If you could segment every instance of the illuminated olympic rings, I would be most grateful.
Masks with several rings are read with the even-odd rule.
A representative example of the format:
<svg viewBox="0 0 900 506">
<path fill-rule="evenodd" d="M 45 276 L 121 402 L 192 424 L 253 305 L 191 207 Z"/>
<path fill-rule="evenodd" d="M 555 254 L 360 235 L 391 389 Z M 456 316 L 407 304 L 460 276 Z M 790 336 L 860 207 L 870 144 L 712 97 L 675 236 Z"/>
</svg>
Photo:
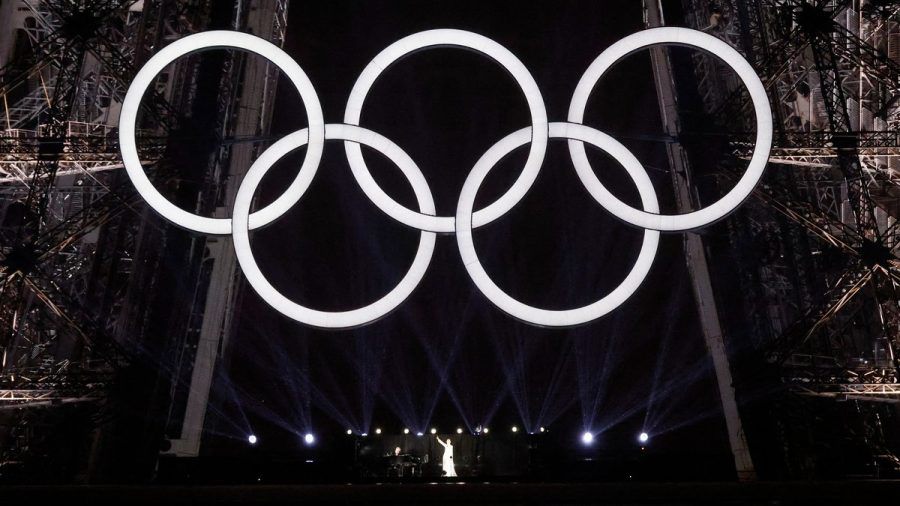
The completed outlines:
<svg viewBox="0 0 900 506">
<path fill-rule="evenodd" d="M 401 305 L 422 279 L 433 254 L 437 233 L 455 233 L 463 264 L 478 289 L 497 307 L 522 321 L 539 326 L 562 327 L 586 323 L 607 314 L 623 303 L 638 288 L 648 273 L 657 250 L 660 231 L 684 231 L 704 227 L 730 214 L 750 194 L 761 178 L 770 152 L 773 127 L 768 99 L 764 87 L 751 67 L 733 47 L 708 34 L 684 28 L 654 28 L 625 37 L 600 54 L 583 75 L 572 98 L 567 122 L 549 122 L 541 93 L 529 71 L 510 51 L 488 38 L 469 32 L 449 29 L 431 30 L 410 35 L 387 47 L 366 66 L 353 87 L 344 113 L 344 124 L 325 124 L 318 96 L 304 71 L 280 48 L 260 38 L 239 32 L 213 31 L 195 34 L 171 43 L 151 58 L 137 74 L 123 101 L 119 126 L 120 147 L 127 174 L 148 205 L 169 221 L 188 230 L 208 234 L 233 234 L 235 254 L 248 282 L 265 301 L 284 315 L 310 326 L 335 329 L 360 326 L 375 321 Z M 618 60 L 640 49 L 659 44 L 674 44 L 702 49 L 722 59 L 740 76 L 752 99 L 756 114 L 757 136 L 753 155 L 746 171 L 734 188 L 719 200 L 702 209 L 682 215 L 660 215 L 654 187 L 641 164 L 629 150 L 608 135 L 581 124 L 590 92 L 604 73 Z M 264 151 L 252 165 L 237 190 L 232 219 L 205 218 L 177 208 L 153 187 L 138 158 L 135 131 L 138 111 L 143 94 L 164 67 L 185 54 L 212 48 L 242 49 L 263 56 L 279 68 L 301 95 L 309 127 L 285 136 Z M 473 244 L 472 230 L 498 219 L 518 203 L 532 186 L 542 165 L 549 138 L 568 139 L 570 154 L 581 183 L 601 206 L 622 221 L 644 229 L 644 238 L 637 261 L 619 287 L 590 305 L 568 310 L 548 310 L 529 306 L 509 296 L 492 281 L 480 263 Z M 270 224 L 300 200 L 317 171 L 326 139 L 343 141 L 353 176 L 367 197 L 388 216 L 420 232 L 419 246 L 408 272 L 387 295 L 363 308 L 339 312 L 318 311 L 296 304 L 277 291 L 260 271 L 251 251 L 249 231 Z M 468 175 L 459 198 L 455 216 L 437 216 L 429 185 L 419 167 L 400 147 L 378 133 L 359 126 L 363 103 L 372 85 L 387 67 L 410 53 L 427 48 L 448 46 L 473 50 L 494 60 L 513 76 L 526 98 L 532 124 L 503 138 L 482 155 Z M 632 208 L 611 194 L 596 177 L 584 151 L 584 142 L 596 146 L 622 165 L 637 187 L 643 210 Z M 490 170 L 512 150 L 529 143 L 531 148 L 521 174 L 505 194 L 481 210 L 472 209 L 479 188 Z M 377 150 L 397 166 L 413 187 L 419 211 L 405 207 L 386 194 L 373 179 L 362 156 L 360 144 Z M 307 145 L 305 158 L 294 181 L 273 203 L 251 214 L 254 193 L 267 171 L 285 154 Z"/>
</svg>

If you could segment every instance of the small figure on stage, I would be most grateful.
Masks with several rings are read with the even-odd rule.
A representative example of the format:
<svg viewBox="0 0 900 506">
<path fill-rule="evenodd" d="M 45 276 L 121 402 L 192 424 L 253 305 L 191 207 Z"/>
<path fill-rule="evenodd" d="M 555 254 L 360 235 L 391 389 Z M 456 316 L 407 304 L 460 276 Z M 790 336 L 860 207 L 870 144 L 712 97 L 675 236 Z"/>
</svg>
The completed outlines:
<svg viewBox="0 0 900 506">
<path fill-rule="evenodd" d="M 449 477 L 456 477 L 457 475 L 455 469 L 453 458 L 453 447 L 450 439 L 448 438 L 445 443 L 438 437 L 436 437 L 438 442 L 444 447 L 444 452 L 442 460 L 442 467 L 444 472 L 444 476 Z"/>
</svg>

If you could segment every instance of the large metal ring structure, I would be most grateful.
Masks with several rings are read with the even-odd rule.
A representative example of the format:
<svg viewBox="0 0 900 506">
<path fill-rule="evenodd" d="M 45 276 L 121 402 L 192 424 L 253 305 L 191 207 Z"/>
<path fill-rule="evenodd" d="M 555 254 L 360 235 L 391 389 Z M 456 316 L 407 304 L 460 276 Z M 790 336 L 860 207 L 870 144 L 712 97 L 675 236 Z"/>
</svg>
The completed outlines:
<svg viewBox="0 0 900 506">
<path fill-rule="evenodd" d="M 254 36 L 236 32 L 216 31 L 191 35 L 166 46 L 139 71 L 124 100 L 120 120 L 120 144 L 126 172 L 149 205 L 167 220 L 188 230 L 208 234 L 232 234 L 237 258 L 246 278 L 260 297 L 282 314 L 309 326 L 331 329 L 351 328 L 371 323 L 399 307 L 421 281 L 431 261 L 437 233 L 455 233 L 462 261 L 475 286 L 497 307 L 516 318 L 530 324 L 549 327 L 565 327 L 587 323 L 608 314 L 627 300 L 639 287 L 648 274 L 657 250 L 661 231 L 682 231 L 700 228 L 728 216 L 750 194 L 763 175 L 772 143 L 772 120 L 765 89 L 749 65 L 737 51 L 714 37 L 694 30 L 667 27 L 646 30 L 624 38 L 600 54 L 583 75 L 572 98 L 567 122 L 548 122 L 542 95 L 529 71 L 509 50 L 480 34 L 452 29 L 431 30 L 410 35 L 387 47 L 366 66 L 353 87 L 344 113 L 344 124 L 325 124 L 317 94 L 303 70 L 278 47 Z M 661 44 L 685 45 L 713 53 L 734 69 L 750 91 L 756 114 L 758 139 L 747 170 L 732 190 L 711 205 L 684 215 L 661 215 L 652 182 L 640 162 L 627 148 L 605 133 L 582 124 L 590 92 L 605 72 L 616 62 L 639 49 Z M 180 56 L 211 48 L 232 48 L 252 51 L 270 60 L 285 73 L 299 92 L 308 116 L 308 127 L 284 137 L 265 150 L 252 165 L 238 189 L 231 219 L 204 218 L 180 209 L 160 194 L 146 177 L 137 154 L 135 130 L 141 98 L 160 70 Z M 580 181 L 598 204 L 622 221 L 645 230 L 644 237 L 635 265 L 616 289 L 587 306 L 567 310 L 548 310 L 525 305 L 500 289 L 484 271 L 474 248 L 473 230 L 503 216 L 523 198 L 538 176 L 550 138 L 568 139 L 570 154 Z M 318 168 L 325 140 L 342 140 L 354 179 L 369 199 L 389 217 L 421 232 L 418 249 L 407 273 L 389 293 L 365 307 L 346 311 L 320 311 L 292 302 L 271 285 L 259 269 L 251 249 L 249 231 L 271 223 L 298 202 L 309 187 Z M 384 70 L 410 53 L 434 47 L 466 48 L 484 54 L 505 68 L 519 84 L 529 108 L 532 124 L 499 140 L 481 156 L 464 181 L 455 216 L 437 216 L 430 188 L 420 168 L 400 147 L 380 134 L 359 126 L 366 95 Z M 632 208 L 610 193 L 596 176 L 587 159 L 584 142 L 597 147 L 622 165 L 637 187 L 643 210 Z M 397 166 L 413 187 L 419 209 L 415 211 L 399 204 L 378 186 L 365 163 L 359 145 L 370 146 Z M 482 210 L 473 209 L 479 187 L 492 168 L 513 150 L 530 143 L 529 154 L 521 173 L 506 193 Z M 287 153 L 307 145 L 305 160 L 292 184 L 272 203 L 251 214 L 255 191 L 267 171 Z"/>
<path fill-rule="evenodd" d="M 193 34 L 171 43 L 149 59 L 139 71 L 130 85 L 122 104 L 119 122 L 119 136 L 120 150 L 125 168 L 129 177 L 137 190 L 151 208 L 171 222 L 186 229 L 201 233 L 223 235 L 231 233 L 231 220 L 201 217 L 178 208 L 164 197 L 152 184 L 144 171 L 138 154 L 135 136 L 136 123 L 142 97 L 159 72 L 178 58 L 198 51 L 212 49 L 241 49 L 255 53 L 269 60 L 281 70 L 297 90 L 305 106 L 311 140 L 299 173 L 287 190 L 269 205 L 253 214 L 250 219 L 250 228 L 255 229 L 270 223 L 283 214 L 297 202 L 311 182 L 321 160 L 325 134 L 323 112 L 315 89 L 305 73 L 295 61 L 280 48 L 261 38 L 239 32 L 219 30 Z"/>
<path fill-rule="evenodd" d="M 473 220 L 475 228 L 497 219 L 508 211 L 524 197 L 539 173 L 548 144 L 547 115 L 540 91 L 532 76 L 521 62 L 507 49 L 486 37 L 466 31 L 446 29 L 439 29 L 416 33 L 391 44 L 372 60 L 359 76 L 350 94 L 346 108 L 344 122 L 358 126 L 365 97 L 380 74 L 398 60 L 414 52 L 433 47 L 452 47 L 468 49 L 484 54 L 498 63 L 513 76 L 525 96 L 530 112 L 532 122 L 530 151 L 522 172 L 508 191 L 493 203 L 480 211 L 476 211 Z M 426 216 L 403 207 L 383 191 L 372 177 L 363 159 L 359 145 L 347 142 L 345 146 L 348 160 L 353 174 L 370 200 L 380 209 L 396 220 L 416 229 L 450 233 L 455 230 L 453 217 Z"/>
<path fill-rule="evenodd" d="M 422 230 L 416 255 L 408 272 L 388 294 L 370 305 L 354 310 L 339 312 L 317 311 L 300 305 L 288 299 L 274 288 L 261 272 L 253 256 L 250 243 L 248 222 L 254 194 L 263 177 L 274 164 L 288 153 L 307 144 L 308 130 L 304 129 L 286 136 L 265 150 L 253 164 L 244 178 L 236 196 L 232 218 L 234 246 L 237 258 L 248 282 L 265 301 L 281 313 L 295 320 L 311 326 L 323 328 L 352 328 L 372 322 L 382 317 L 400 305 L 419 283 L 427 270 L 435 247 L 436 233 Z M 432 195 L 424 176 L 410 157 L 392 142 L 379 134 L 354 125 L 330 124 L 325 127 L 325 139 L 330 140 L 343 140 L 369 146 L 385 156 L 398 166 L 413 188 L 420 210 L 431 215 L 436 213 Z"/>
<path fill-rule="evenodd" d="M 570 154 L 577 173 L 597 201 L 609 212 L 621 220 L 637 227 L 663 231 L 684 231 L 704 227 L 727 216 L 747 198 L 761 179 L 768 161 L 773 135 L 772 114 L 765 88 L 749 63 L 732 47 L 716 37 L 696 30 L 674 27 L 663 27 L 645 30 L 623 38 L 601 53 L 588 68 L 578 83 L 570 105 L 568 120 L 574 123 L 582 123 L 590 93 L 603 74 L 619 60 L 637 51 L 654 45 L 667 44 L 686 46 L 704 50 L 720 58 L 737 73 L 747 88 L 754 106 L 757 132 L 753 155 L 745 172 L 733 189 L 715 203 L 696 211 L 680 215 L 665 215 L 634 209 L 617 198 L 601 184 L 591 185 L 588 181 L 593 172 L 587 159 L 583 143 L 578 140 L 569 140 Z"/>
</svg>

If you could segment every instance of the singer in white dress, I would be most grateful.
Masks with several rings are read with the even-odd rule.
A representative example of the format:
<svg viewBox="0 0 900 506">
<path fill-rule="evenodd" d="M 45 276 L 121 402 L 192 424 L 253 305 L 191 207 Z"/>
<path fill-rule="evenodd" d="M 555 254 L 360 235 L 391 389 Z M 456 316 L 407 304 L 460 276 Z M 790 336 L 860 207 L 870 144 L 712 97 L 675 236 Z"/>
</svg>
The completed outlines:
<svg viewBox="0 0 900 506">
<path fill-rule="evenodd" d="M 450 439 L 448 438 L 446 442 L 441 441 L 439 437 L 437 437 L 437 441 L 444 447 L 444 451 L 442 461 L 442 467 L 445 477 L 457 477 L 453 459 L 453 447 Z"/>
</svg>

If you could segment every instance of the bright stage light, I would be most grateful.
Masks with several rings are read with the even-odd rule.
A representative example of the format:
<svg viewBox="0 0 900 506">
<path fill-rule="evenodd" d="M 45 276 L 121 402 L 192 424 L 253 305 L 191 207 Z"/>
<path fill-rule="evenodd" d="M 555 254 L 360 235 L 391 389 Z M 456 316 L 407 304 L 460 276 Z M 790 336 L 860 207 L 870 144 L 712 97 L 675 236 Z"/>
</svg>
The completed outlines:
<svg viewBox="0 0 900 506">
<path fill-rule="evenodd" d="M 514 425 L 513 427 L 512 425 L 511 431 L 514 433 L 518 432 L 518 427 Z"/>
<path fill-rule="evenodd" d="M 431 428 L 430 433 L 433 435 L 437 433 L 437 432 L 436 428 Z"/>
<path fill-rule="evenodd" d="M 315 438 L 313 434 L 311 433 L 306 433 L 304 436 L 304 441 L 307 445 L 311 445 L 315 442 Z"/>
<path fill-rule="evenodd" d="M 487 434 L 489 431 L 490 430 L 486 427 L 484 428 L 483 428 L 482 432 L 483 434 Z"/>
<path fill-rule="evenodd" d="M 352 435 L 352 429 L 347 429 L 346 434 L 348 435 Z"/>
<path fill-rule="evenodd" d="M 581 439 L 583 443 L 587 445 L 592 444 L 594 439 L 594 435 L 591 432 L 587 431 L 582 434 L 582 435 Z"/>
<path fill-rule="evenodd" d="M 403 434 L 406 435 L 407 435 L 411 432 L 410 431 L 408 428 L 404 428 L 403 430 Z"/>
<path fill-rule="evenodd" d="M 366 432 L 362 433 L 361 432 L 361 436 L 365 437 L 368 436 L 368 433 L 364 433 Z"/>
<path fill-rule="evenodd" d="M 645 432 L 641 432 L 638 437 L 639 442 L 644 443 L 646 443 L 649 439 L 649 435 Z"/>
<path fill-rule="evenodd" d="M 416 436 L 417 435 L 419 437 L 423 436 L 423 433 L 421 432 L 417 432 Z"/>
<path fill-rule="evenodd" d="M 461 428 L 457 428 L 456 431 L 457 434 L 461 434 L 463 433 L 463 429 Z"/>
<path fill-rule="evenodd" d="M 379 435 L 383 432 L 382 431 L 380 428 L 376 428 L 375 433 Z"/>
<path fill-rule="evenodd" d="M 542 433 L 546 432 L 546 431 L 545 427 L 540 427 L 539 431 Z"/>
<path fill-rule="evenodd" d="M 251 445 L 255 445 L 256 444 L 258 440 L 256 436 L 252 434 L 250 435 L 249 435 L 247 439 L 248 441 Z"/>
</svg>

